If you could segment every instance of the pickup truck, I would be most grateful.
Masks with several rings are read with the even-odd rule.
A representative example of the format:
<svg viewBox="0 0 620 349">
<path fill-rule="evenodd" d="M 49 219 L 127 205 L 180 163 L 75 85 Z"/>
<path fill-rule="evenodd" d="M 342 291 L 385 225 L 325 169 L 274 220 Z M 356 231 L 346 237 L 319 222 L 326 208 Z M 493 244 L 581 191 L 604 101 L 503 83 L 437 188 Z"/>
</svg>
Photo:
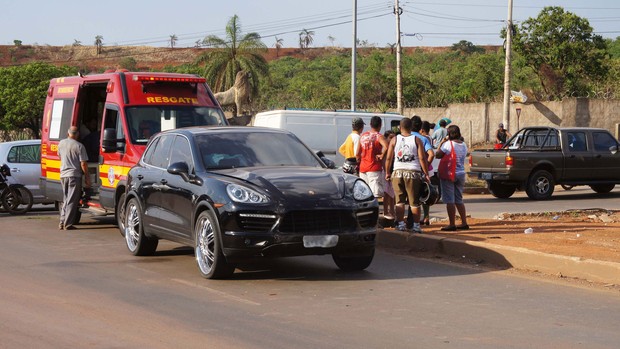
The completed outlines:
<svg viewBox="0 0 620 349">
<path fill-rule="evenodd" d="M 500 149 L 476 150 L 471 153 L 469 176 L 485 180 L 492 195 L 498 198 L 509 198 L 517 189 L 525 191 L 531 200 L 547 200 L 553 195 L 555 185 L 561 185 L 567 189 L 580 185 L 589 185 L 596 193 L 607 193 L 613 190 L 616 184 L 620 184 L 620 163 L 619 142 L 608 130 L 597 128 L 579 128 L 528 127 L 520 130 Z"/>
</svg>

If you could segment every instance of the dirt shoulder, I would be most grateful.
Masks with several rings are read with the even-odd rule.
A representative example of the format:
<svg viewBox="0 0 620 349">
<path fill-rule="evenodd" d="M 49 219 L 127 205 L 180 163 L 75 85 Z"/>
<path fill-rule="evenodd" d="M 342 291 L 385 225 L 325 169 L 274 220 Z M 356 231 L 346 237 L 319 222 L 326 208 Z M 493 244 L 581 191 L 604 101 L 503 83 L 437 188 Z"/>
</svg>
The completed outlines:
<svg viewBox="0 0 620 349">
<path fill-rule="evenodd" d="M 594 210 L 581 210 L 577 211 L 551 212 L 528 214 L 501 214 L 494 219 L 484 219 L 468 218 L 470 229 L 453 232 L 444 232 L 439 229 L 448 223 L 444 221 L 435 222 L 428 226 L 423 226 L 424 234 L 428 234 L 462 240 L 483 242 L 492 244 L 524 248 L 545 253 L 620 263 L 620 211 Z M 531 228 L 531 233 L 526 233 L 527 228 Z"/>
</svg>

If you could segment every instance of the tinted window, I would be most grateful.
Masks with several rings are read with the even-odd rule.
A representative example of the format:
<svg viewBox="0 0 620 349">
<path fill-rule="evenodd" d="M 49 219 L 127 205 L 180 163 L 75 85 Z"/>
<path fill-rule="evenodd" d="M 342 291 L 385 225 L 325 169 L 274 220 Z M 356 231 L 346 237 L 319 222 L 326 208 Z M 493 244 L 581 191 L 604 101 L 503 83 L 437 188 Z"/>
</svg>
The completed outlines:
<svg viewBox="0 0 620 349">
<path fill-rule="evenodd" d="M 567 133 L 568 141 L 568 148 L 570 152 L 586 151 L 587 149 L 586 136 L 584 132 L 569 132 Z"/>
<path fill-rule="evenodd" d="M 202 159 L 206 168 L 220 168 L 266 166 L 305 166 L 322 167 L 310 150 L 303 145 L 298 139 L 289 134 L 256 132 L 250 133 L 246 132 L 236 133 L 217 133 L 196 135 L 196 141 Z"/>
<path fill-rule="evenodd" d="M 518 137 L 514 138 L 512 142 L 521 142 L 521 148 L 529 148 L 533 149 L 548 148 L 554 148 L 560 145 L 559 144 L 557 134 L 555 131 L 546 129 L 535 129 L 526 131 L 523 136 L 519 139 Z"/>
<path fill-rule="evenodd" d="M 194 168 L 192 158 L 192 154 L 188 140 L 182 136 L 177 136 L 172 147 L 172 151 L 170 157 L 170 163 L 181 162 L 186 162 L 189 166 L 189 172 L 192 173 Z"/>
<path fill-rule="evenodd" d="M 156 146 L 160 138 L 156 138 L 150 143 L 145 152 L 143 156 L 143 161 L 148 164 L 152 164 L 151 161 L 152 156 L 157 146 Z"/>
<path fill-rule="evenodd" d="M 40 145 L 24 145 L 20 146 L 15 146 L 11 148 L 8 154 L 7 159 L 8 163 L 40 163 Z"/>
<path fill-rule="evenodd" d="M 161 138 L 154 147 L 152 156 L 151 155 L 149 164 L 161 168 L 167 168 L 169 164 L 170 149 L 174 140 L 174 135 L 166 135 L 161 137 Z"/>
<path fill-rule="evenodd" d="M 615 139 L 609 133 L 603 132 L 594 132 L 593 135 L 593 139 L 594 147 L 596 151 L 609 151 L 610 147 L 617 146 L 617 143 Z"/>
</svg>

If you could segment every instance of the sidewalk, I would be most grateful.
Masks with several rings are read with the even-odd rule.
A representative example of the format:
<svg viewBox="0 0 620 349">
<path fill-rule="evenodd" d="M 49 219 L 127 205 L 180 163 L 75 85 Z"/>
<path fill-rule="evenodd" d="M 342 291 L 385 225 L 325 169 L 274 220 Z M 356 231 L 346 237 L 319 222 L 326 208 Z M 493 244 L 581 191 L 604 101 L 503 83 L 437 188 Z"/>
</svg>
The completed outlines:
<svg viewBox="0 0 620 349">
<path fill-rule="evenodd" d="M 424 227 L 424 234 L 397 231 L 391 228 L 380 229 L 377 238 L 377 247 L 383 248 L 406 254 L 414 253 L 462 259 L 472 263 L 503 269 L 514 269 L 540 272 L 546 274 L 586 280 L 599 283 L 620 285 L 620 223 L 609 224 L 582 222 L 578 225 L 573 221 L 561 222 L 541 220 L 537 221 L 515 222 L 487 221 L 478 224 L 484 228 L 471 231 L 460 231 L 456 234 L 447 234 L 438 230 L 442 223 L 434 223 L 430 228 Z M 537 234 L 523 235 L 523 228 L 530 223 L 536 223 Z M 617 231 L 619 238 L 614 238 Z"/>
</svg>

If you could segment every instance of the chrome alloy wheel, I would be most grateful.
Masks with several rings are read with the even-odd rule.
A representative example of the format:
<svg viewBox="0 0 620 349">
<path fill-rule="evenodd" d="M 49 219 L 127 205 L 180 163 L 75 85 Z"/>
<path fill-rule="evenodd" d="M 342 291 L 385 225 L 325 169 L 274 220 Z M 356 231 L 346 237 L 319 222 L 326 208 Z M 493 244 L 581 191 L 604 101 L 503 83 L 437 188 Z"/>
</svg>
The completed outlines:
<svg viewBox="0 0 620 349">
<path fill-rule="evenodd" d="M 195 254 L 199 268 L 204 275 L 209 275 L 212 271 L 215 261 L 215 233 L 210 219 L 206 216 L 202 216 L 197 226 Z"/>
<path fill-rule="evenodd" d="M 138 247 L 140 236 L 140 217 L 139 210 L 136 204 L 132 201 L 130 201 L 127 206 L 125 210 L 125 237 L 127 246 L 131 252 L 135 252 Z"/>
</svg>

